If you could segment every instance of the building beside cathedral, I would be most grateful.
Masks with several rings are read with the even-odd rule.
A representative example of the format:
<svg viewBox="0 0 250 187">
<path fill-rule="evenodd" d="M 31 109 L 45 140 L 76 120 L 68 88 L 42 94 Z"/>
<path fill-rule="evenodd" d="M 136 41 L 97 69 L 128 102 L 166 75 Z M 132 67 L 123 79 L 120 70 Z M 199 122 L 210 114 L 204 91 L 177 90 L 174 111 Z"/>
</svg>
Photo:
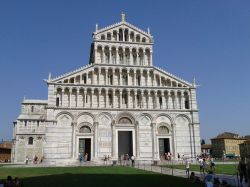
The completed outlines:
<svg viewBox="0 0 250 187">
<path fill-rule="evenodd" d="M 26 157 L 33 158 L 36 154 L 37 158 L 44 156 L 44 161 L 51 164 L 68 163 L 74 163 L 79 159 L 79 155 L 88 154 L 88 160 L 99 161 L 107 154 L 116 161 L 122 155 L 127 154 L 135 156 L 137 160 L 160 160 L 164 153 L 171 152 L 176 159 L 178 154 L 193 157 L 201 153 L 200 140 L 200 127 L 196 96 L 196 86 L 160 68 L 153 66 L 152 56 L 154 40 L 148 29 L 147 33 L 124 20 L 126 15 L 122 14 L 121 22 L 99 29 L 97 24 L 93 37 L 88 65 L 55 78 L 50 77 L 46 80 L 48 87 L 48 100 L 37 100 L 23 99 L 21 113 L 14 123 L 12 161 L 17 162 L 24 162 Z"/>
</svg>

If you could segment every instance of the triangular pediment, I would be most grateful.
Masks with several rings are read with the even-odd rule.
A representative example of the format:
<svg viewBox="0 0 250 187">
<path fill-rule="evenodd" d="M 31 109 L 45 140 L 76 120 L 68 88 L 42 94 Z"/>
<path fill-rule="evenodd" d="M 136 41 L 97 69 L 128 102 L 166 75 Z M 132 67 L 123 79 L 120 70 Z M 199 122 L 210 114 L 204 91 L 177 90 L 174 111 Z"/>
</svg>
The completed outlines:
<svg viewBox="0 0 250 187">
<path fill-rule="evenodd" d="M 154 72 L 159 76 L 157 77 L 161 77 L 160 80 L 164 79 L 164 85 L 161 84 L 161 86 L 166 87 L 164 86 L 171 87 L 192 87 L 194 86 L 190 83 L 182 79 L 181 78 L 174 75 L 160 68 L 156 67 L 154 67 Z"/>
<path fill-rule="evenodd" d="M 99 29 L 94 32 L 93 35 L 96 40 L 103 40 L 103 37 L 102 39 L 103 35 L 105 38 L 104 40 L 106 40 L 108 35 L 109 34 L 113 36 L 115 32 L 119 35 L 119 30 L 127 31 L 130 36 L 131 33 L 131 36 L 134 35 L 136 41 L 136 37 L 139 36 L 141 40 L 144 38 L 146 43 L 153 43 L 153 36 L 148 32 L 150 31 L 146 32 L 131 24 L 125 21 L 121 21 L 121 22 L 116 23 L 112 25 Z"/>
<path fill-rule="evenodd" d="M 84 78 L 83 75 L 89 72 L 93 67 L 93 65 L 88 65 L 83 67 L 82 67 L 70 72 L 64 74 L 54 78 L 50 78 L 52 79 L 46 81 L 53 83 L 71 83 L 71 80 L 73 84 L 74 83 L 78 81 L 78 79 L 80 84 L 80 81 Z M 73 80 L 75 81 L 72 81 Z"/>
</svg>

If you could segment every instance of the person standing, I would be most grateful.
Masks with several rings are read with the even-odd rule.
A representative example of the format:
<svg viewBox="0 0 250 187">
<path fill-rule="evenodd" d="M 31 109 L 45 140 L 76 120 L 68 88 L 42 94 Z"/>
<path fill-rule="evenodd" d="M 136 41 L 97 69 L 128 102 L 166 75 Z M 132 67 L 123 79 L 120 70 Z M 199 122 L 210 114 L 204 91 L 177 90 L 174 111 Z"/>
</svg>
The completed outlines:
<svg viewBox="0 0 250 187">
<path fill-rule="evenodd" d="M 84 158 L 85 163 L 87 160 L 88 162 L 88 153 L 85 153 Z"/>
<path fill-rule="evenodd" d="M 238 169 L 240 176 L 240 182 L 242 186 L 243 179 L 243 177 L 246 183 L 248 182 L 247 175 L 247 169 L 245 161 L 244 157 L 243 159 L 242 157 L 240 163 L 239 161 Z"/>
<path fill-rule="evenodd" d="M 248 187 L 250 187 L 250 156 L 249 154 L 246 161 L 247 161 L 246 165 L 247 163 L 247 168 L 248 182 Z"/>
<path fill-rule="evenodd" d="M 79 153 L 79 157 L 80 165 L 83 159 L 83 157 L 81 153 Z"/>
<path fill-rule="evenodd" d="M 190 166 L 190 163 L 188 159 L 186 159 L 185 164 L 186 170 L 186 174 L 189 179 Z"/>
<path fill-rule="evenodd" d="M 214 172 L 215 172 L 215 167 L 214 158 L 212 156 L 210 159 L 210 170 Z"/>
<path fill-rule="evenodd" d="M 134 167 L 135 159 L 134 155 L 131 156 L 132 167 Z"/>
<path fill-rule="evenodd" d="M 26 164 L 27 165 L 29 161 L 29 157 L 27 156 L 26 157 L 26 162 L 25 160 Z"/>
</svg>

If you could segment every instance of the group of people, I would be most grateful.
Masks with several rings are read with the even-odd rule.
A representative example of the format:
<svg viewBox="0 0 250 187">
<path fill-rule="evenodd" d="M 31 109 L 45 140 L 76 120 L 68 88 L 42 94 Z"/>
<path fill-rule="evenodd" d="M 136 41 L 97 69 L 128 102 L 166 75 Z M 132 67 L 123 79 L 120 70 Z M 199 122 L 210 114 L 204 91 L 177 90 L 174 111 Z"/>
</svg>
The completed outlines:
<svg viewBox="0 0 250 187">
<path fill-rule="evenodd" d="M 163 157 L 163 159 L 170 161 L 172 156 L 173 155 L 169 152 L 165 153 L 164 153 L 162 157 Z"/>
<path fill-rule="evenodd" d="M 215 172 L 215 165 L 214 158 L 212 157 L 199 157 L 197 158 L 200 168 L 200 174 L 203 175 L 201 174 L 205 175 L 205 171 L 206 173 L 209 169 L 210 166 L 210 171 Z"/>
<path fill-rule="evenodd" d="M 7 176 L 7 178 L 5 182 L 4 183 L 4 187 L 21 187 L 21 182 L 18 177 L 15 177 L 13 180 L 12 176 Z"/>
<path fill-rule="evenodd" d="M 33 164 L 43 163 L 44 159 L 44 156 L 42 156 L 39 158 L 36 154 L 33 159 Z M 25 160 L 26 166 L 29 162 L 30 161 L 32 160 L 28 157 L 30 156 L 26 156 Z"/>
<path fill-rule="evenodd" d="M 84 155 L 80 153 L 79 154 L 79 160 L 81 164 L 84 160 L 84 162 L 88 161 L 88 153 L 85 153 Z"/>
<path fill-rule="evenodd" d="M 194 172 L 191 172 L 191 174 L 189 178 L 192 183 L 199 183 L 203 182 L 205 183 L 206 187 L 225 187 L 230 186 L 227 182 L 226 180 L 222 180 L 222 182 L 217 176 L 216 178 L 214 174 L 211 170 L 204 178 L 205 179 L 199 178 L 201 177 L 196 176 Z"/>
<path fill-rule="evenodd" d="M 134 167 L 135 163 L 135 157 L 133 154 L 130 158 L 129 154 L 123 154 L 125 155 L 121 155 L 119 158 L 120 162 L 121 165 L 123 161 L 124 165 L 127 164 L 125 165 L 129 165 L 129 161 L 131 160 L 132 167 Z"/>
</svg>

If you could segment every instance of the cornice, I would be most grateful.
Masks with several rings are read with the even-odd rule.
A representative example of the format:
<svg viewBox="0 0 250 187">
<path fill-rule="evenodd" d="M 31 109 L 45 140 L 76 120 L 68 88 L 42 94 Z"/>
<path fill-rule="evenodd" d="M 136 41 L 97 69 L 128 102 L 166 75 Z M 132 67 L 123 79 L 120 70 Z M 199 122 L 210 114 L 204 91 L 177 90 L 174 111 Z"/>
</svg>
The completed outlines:
<svg viewBox="0 0 250 187">
<path fill-rule="evenodd" d="M 148 112 L 166 112 L 171 113 L 169 112 L 176 113 L 174 112 L 182 113 L 186 113 L 197 112 L 200 110 L 194 110 L 186 109 L 188 110 L 174 109 L 138 109 L 132 108 L 126 109 L 128 108 L 123 109 L 117 108 L 86 108 L 68 107 L 61 107 L 49 106 L 45 108 L 57 110 L 71 110 L 71 111 L 75 110 L 80 111 L 78 110 L 87 111 L 89 110 L 94 111 L 119 111 L 128 112 L 135 111 L 147 113 Z"/>
</svg>

